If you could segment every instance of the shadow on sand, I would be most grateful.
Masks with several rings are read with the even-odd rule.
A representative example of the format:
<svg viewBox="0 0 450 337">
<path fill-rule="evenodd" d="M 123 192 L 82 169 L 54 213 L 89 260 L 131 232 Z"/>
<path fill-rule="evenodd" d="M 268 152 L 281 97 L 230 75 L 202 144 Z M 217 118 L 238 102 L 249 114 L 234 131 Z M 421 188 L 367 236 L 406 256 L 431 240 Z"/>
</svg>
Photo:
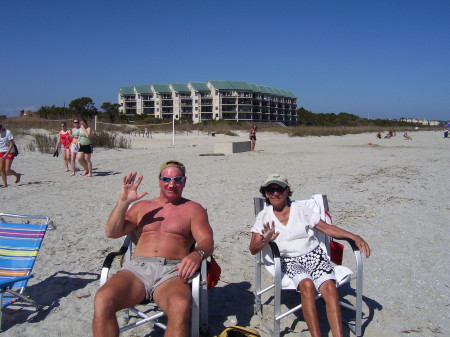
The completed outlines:
<svg viewBox="0 0 450 337">
<path fill-rule="evenodd" d="M 85 288 L 89 283 L 98 281 L 99 277 L 97 273 L 80 272 L 74 273 L 63 271 L 59 271 L 39 283 L 26 287 L 26 293 L 41 306 L 41 310 L 35 313 L 34 307 L 18 306 L 11 306 L 3 309 L 3 331 L 7 330 L 14 325 L 27 322 L 31 323 L 35 322 L 39 322 L 43 320 L 54 310 L 60 306 L 60 300 L 66 297 L 75 291 Z"/>
<path fill-rule="evenodd" d="M 301 309 L 293 313 L 295 317 L 290 326 L 288 326 L 281 321 L 281 331 L 280 336 L 295 335 L 295 333 L 308 331 Z M 380 311 L 384 308 L 381 304 L 370 298 L 363 296 L 363 312 L 362 335 L 364 335 L 365 328 L 368 326 L 373 319 L 376 310 Z M 300 297 L 299 293 L 293 290 L 286 290 L 282 291 L 281 302 L 284 307 L 283 312 L 290 310 L 300 304 Z M 322 336 L 326 336 L 331 335 L 330 327 L 326 315 L 326 307 L 323 299 L 317 300 L 317 309 Z M 354 298 L 356 294 L 355 290 L 348 283 L 339 287 L 340 300 L 345 303 L 352 304 L 345 298 Z M 354 311 L 341 307 L 343 321 L 353 323 L 355 318 Z M 344 336 L 350 337 L 355 335 L 348 329 L 347 324 L 343 323 L 344 332 Z M 270 296 L 265 302 L 263 298 L 263 304 L 273 305 L 274 296 Z M 265 324 L 272 329 L 274 324 L 268 320 Z"/>
</svg>

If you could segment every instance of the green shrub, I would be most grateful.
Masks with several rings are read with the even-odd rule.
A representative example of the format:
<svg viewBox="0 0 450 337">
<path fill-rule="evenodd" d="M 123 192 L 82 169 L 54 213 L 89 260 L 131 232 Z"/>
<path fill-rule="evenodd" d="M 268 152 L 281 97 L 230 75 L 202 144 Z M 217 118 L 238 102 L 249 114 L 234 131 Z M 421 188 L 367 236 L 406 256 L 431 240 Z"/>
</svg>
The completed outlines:
<svg viewBox="0 0 450 337">
<path fill-rule="evenodd" d="M 33 135 L 34 139 L 31 144 L 28 145 L 28 148 L 32 148 L 37 147 L 37 148 L 41 153 L 45 153 L 50 154 L 54 152 L 54 150 L 57 140 L 57 136 L 50 136 L 45 134 L 39 133 Z"/>
<path fill-rule="evenodd" d="M 115 148 L 120 148 L 127 149 L 131 148 L 131 140 L 123 136 L 116 132 L 102 131 L 96 131 L 91 134 L 91 139 L 95 147 L 102 147 L 110 149 Z"/>
</svg>

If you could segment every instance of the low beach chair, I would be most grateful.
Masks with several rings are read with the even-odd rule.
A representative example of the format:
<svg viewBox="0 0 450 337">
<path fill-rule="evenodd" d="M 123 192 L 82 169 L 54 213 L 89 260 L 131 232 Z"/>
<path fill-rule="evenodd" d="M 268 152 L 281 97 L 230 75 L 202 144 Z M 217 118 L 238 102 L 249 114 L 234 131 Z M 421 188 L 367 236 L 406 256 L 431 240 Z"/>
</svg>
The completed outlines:
<svg viewBox="0 0 450 337">
<path fill-rule="evenodd" d="M 273 289 L 273 318 L 272 328 L 268 327 L 272 337 L 280 337 L 280 321 L 285 317 L 301 309 L 301 304 L 285 312 L 282 312 L 281 295 L 281 290 L 296 290 L 296 286 L 289 277 L 281 271 L 280 253 L 276 242 L 270 242 L 262 251 L 256 254 L 255 261 L 256 276 L 255 289 L 255 314 L 262 313 L 263 305 L 268 304 L 262 302 L 262 295 Z M 337 265 L 332 262 L 337 280 L 337 287 L 355 280 L 355 305 L 350 304 L 341 300 L 340 305 L 355 312 L 354 320 L 345 322 L 351 331 L 358 337 L 362 335 L 362 298 L 363 276 L 363 264 L 361 254 L 354 241 L 345 239 L 350 245 L 354 253 L 356 262 L 356 275 L 350 269 L 341 265 Z M 305 205 L 321 214 L 321 219 L 331 224 L 331 217 L 328 212 L 328 204 L 326 195 L 315 195 L 310 199 L 302 201 Z M 318 239 L 322 247 L 330 257 L 330 237 L 318 231 L 315 234 Z M 254 206 L 255 216 L 266 207 L 264 198 L 258 197 L 254 199 Z M 263 289 L 263 284 L 262 265 L 269 272 L 269 276 L 271 283 Z M 315 299 L 322 297 L 319 293 Z"/>
<path fill-rule="evenodd" d="M 196 273 L 192 279 L 191 287 L 192 291 L 191 318 L 191 337 L 206 336 L 208 332 L 208 300 L 206 278 L 207 280 L 207 263 L 205 259 L 201 265 L 200 270 Z M 123 326 L 119 329 L 122 332 L 147 323 L 166 330 L 166 324 L 161 320 L 165 315 L 155 304 L 145 302 L 145 312 L 139 309 L 137 306 L 123 310 Z M 131 259 L 133 248 L 133 240 L 132 235 L 128 235 L 125 239 L 119 251 L 115 252 L 109 253 L 105 259 L 102 269 L 100 281 L 100 287 L 106 282 L 113 263 L 116 257 L 120 257 L 120 265 Z M 133 322 L 129 324 L 131 317 L 130 312 L 134 314 Z M 153 312 L 152 316 L 148 312 Z"/>
<path fill-rule="evenodd" d="M 2 305 L 2 309 L 0 312 L 0 332 L 2 329 L 2 317 L 3 311 L 6 307 L 20 305 L 26 307 L 33 307 L 37 312 L 41 307 L 32 299 L 26 295 L 26 287 L 29 279 L 33 277 L 31 273 L 44 237 L 48 228 L 55 229 L 53 222 L 47 216 L 36 216 L 9 214 L 0 213 L 0 297 Z"/>
</svg>

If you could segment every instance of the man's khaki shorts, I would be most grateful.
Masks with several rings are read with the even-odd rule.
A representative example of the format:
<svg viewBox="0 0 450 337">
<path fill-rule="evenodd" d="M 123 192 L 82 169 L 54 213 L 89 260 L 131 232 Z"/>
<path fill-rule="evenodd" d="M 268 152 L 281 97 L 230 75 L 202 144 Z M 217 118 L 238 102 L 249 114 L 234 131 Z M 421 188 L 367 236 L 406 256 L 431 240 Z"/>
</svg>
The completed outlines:
<svg viewBox="0 0 450 337">
<path fill-rule="evenodd" d="M 127 270 L 132 272 L 144 285 L 146 293 L 146 300 L 152 300 L 153 294 L 157 286 L 158 286 L 169 279 L 178 276 L 177 266 L 182 260 L 175 260 L 158 257 L 137 257 L 125 263 L 121 270 Z"/>
</svg>

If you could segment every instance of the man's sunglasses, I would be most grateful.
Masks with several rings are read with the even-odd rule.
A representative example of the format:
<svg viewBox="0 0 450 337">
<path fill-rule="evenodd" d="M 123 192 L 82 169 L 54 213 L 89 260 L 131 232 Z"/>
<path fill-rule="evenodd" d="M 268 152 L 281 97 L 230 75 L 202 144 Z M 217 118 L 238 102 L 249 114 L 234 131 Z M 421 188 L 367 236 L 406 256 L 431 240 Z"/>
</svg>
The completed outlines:
<svg viewBox="0 0 450 337">
<path fill-rule="evenodd" d="M 158 178 L 165 183 L 171 183 L 169 182 L 174 181 L 176 183 L 180 183 L 187 177 L 183 176 L 171 177 L 166 177 L 162 176 L 162 177 Z"/>
<path fill-rule="evenodd" d="M 269 186 L 264 188 L 266 192 L 271 194 L 275 192 L 282 193 L 286 190 L 287 187 L 280 187 L 282 186 L 274 187 Z"/>
<path fill-rule="evenodd" d="M 80 122 L 78 121 L 73 121 L 74 124 L 78 124 Z"/>
</svg>

